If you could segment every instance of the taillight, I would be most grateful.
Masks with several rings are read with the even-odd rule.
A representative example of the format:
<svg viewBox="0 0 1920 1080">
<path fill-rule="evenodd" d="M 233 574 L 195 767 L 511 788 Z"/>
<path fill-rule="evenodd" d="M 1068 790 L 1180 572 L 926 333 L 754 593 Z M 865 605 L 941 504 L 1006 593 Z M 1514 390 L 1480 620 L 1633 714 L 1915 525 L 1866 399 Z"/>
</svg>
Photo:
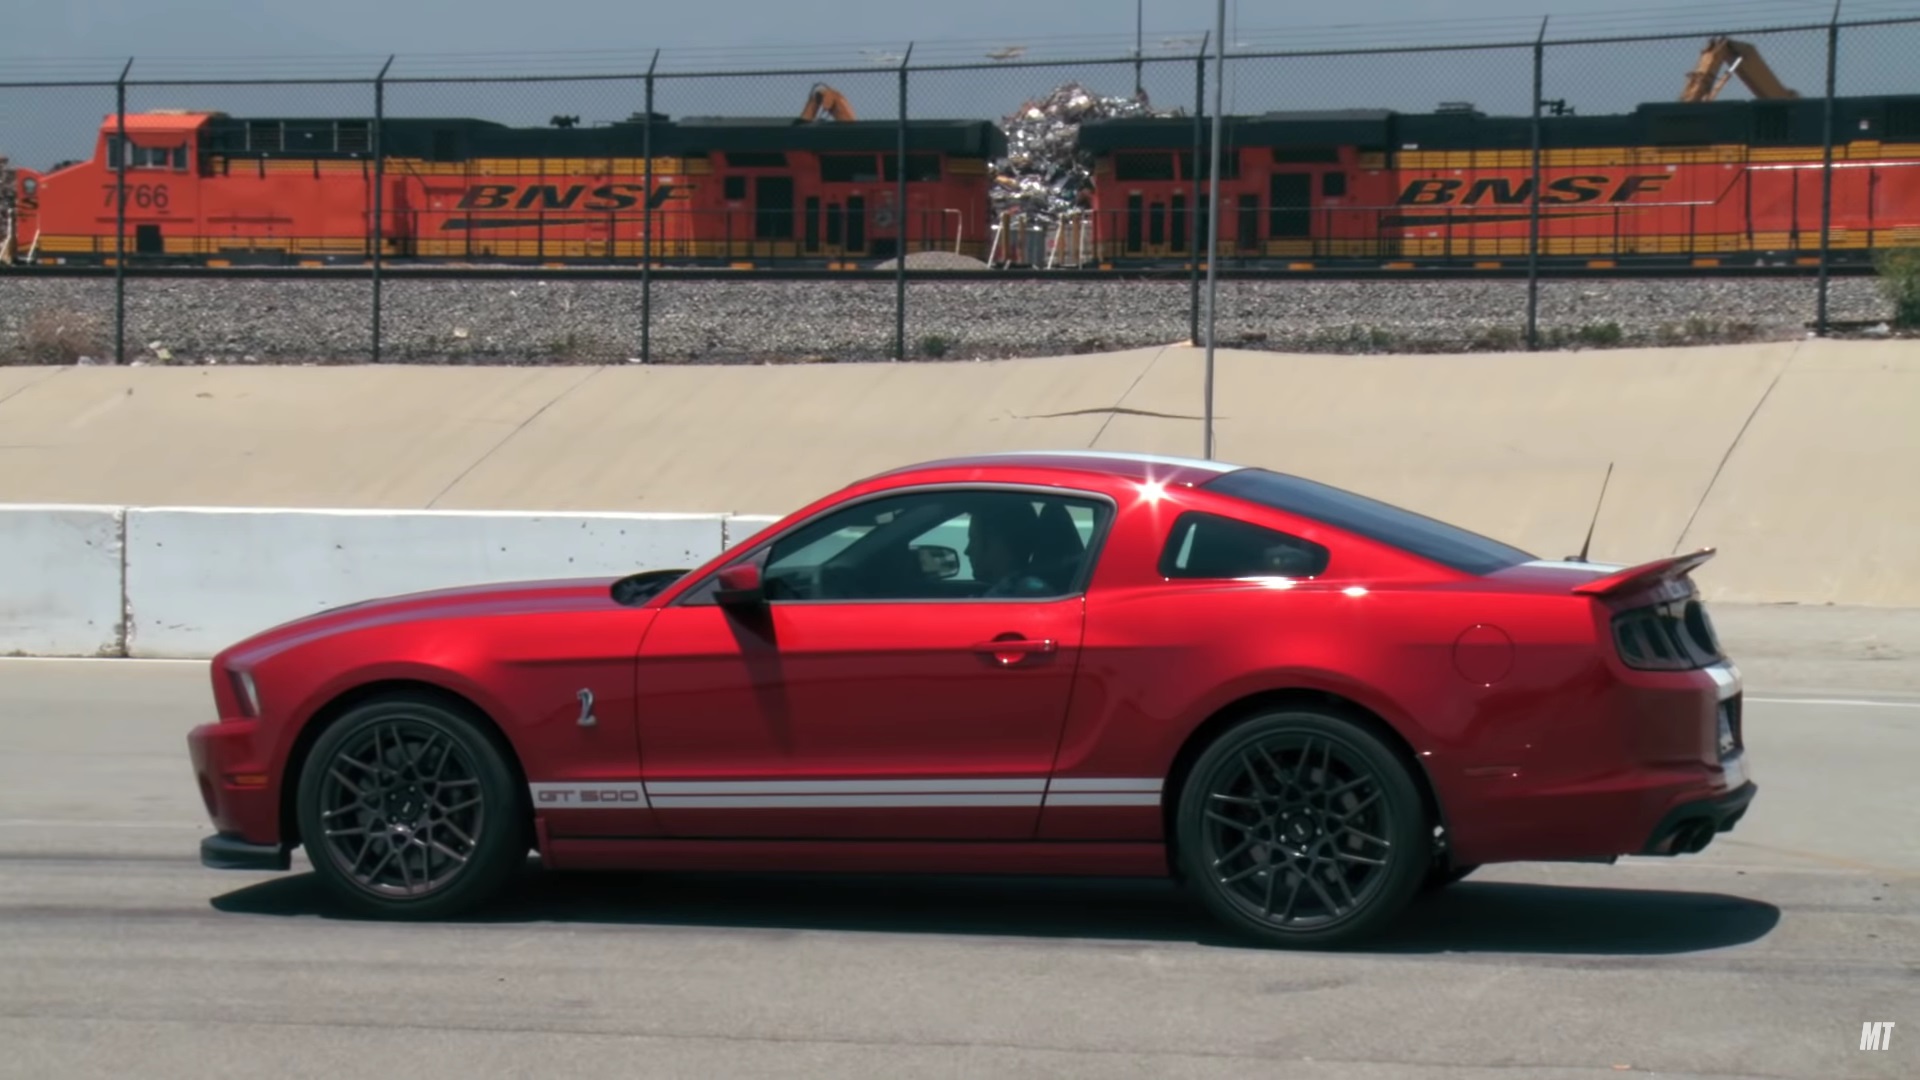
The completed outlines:
<svg viewBox="0 0 1920 1080">
<path fill-rule="evenodd" d="M 1621 612 L 1613 617 L 1612 628 L 1617 652 L 1626 666 L 1646 670 L 1690 670 L 1706 667 L 1723 659 L 1715 633 L 1703 605 L 1695 598 Z"/>
</svg>

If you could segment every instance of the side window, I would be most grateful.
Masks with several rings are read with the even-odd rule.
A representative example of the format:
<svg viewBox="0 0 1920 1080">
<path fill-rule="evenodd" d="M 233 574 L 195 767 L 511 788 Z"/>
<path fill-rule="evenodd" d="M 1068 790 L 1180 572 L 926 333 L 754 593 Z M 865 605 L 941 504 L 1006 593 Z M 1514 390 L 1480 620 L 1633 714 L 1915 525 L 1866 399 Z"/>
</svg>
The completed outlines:
<svg viewBox="0 0 1920 1080">
<path fill-rule="evenodd" d="M 1325 572 L 1331 556 L 1327 548 L 1309 540 L 1228 517 L 1199 512 L 1187 512 L 1176 520 L 1160 559 L 1159 570 L 1164 577 L 1187 579 L 1226 579 L 1252 577 L 1312 578 Z"/>
<path fill-rule="evenodd" d="M 954 488 L 874 499 L 831 513 L 776 541 L 767 553 L 761 576 L 770 601 L 937 600 L 1064 597 L 1085 587 L 1091 542 L 1112 511 L 1105 501 L 1073 496 Z"/>
</svg>

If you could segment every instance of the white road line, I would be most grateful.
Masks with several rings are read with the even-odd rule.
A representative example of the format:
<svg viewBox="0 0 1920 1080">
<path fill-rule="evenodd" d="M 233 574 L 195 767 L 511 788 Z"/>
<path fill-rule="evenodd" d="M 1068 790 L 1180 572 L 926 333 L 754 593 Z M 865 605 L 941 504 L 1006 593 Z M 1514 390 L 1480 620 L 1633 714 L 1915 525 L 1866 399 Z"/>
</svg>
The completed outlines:
<svg viewBox="0 0 1920 1080">
<path fill-rule="evenodd" d="M 71 828 L 94 829 L 183 829 L 206 830 L 211 829 L 211 825 L 185 822 L 151 822 L 62 820 L 44 819 L 0 819 L 0 828 Z"/>
<path fill-rule="evenodd" d="M 1770 697 L 1749 696 L 1744 700 L 1753 703 L 1800 705 L 1816 705 L 1846 707 L 1871 707 L 1905 709 L 1920 709 L 1920 701 L 1892 701 L 1865 699 Z"/>
<path fill-rule="evenodd" d="M 49 664 L 182 665 L 208 666 L 210 659 L 140 657 L 48 657 L 26 656 L 0 656 L 0 663 Z"/>
</svg>

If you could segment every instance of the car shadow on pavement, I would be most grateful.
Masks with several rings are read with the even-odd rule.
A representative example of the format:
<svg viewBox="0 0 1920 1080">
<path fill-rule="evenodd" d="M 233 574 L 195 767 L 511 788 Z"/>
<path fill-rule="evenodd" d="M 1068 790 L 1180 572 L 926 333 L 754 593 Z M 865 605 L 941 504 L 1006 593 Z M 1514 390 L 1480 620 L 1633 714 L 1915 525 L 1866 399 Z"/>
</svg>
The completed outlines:
<svg viewBox="0 0 1920 1080">
<path fill-rule="evenodd" d="M 546 923 L 698 928 L 1162 941 L 1246 949 L 1250 945 L 1216 923 L 1194 897 L 1165 881 L 1063 878 L 896 877 L 679 873 L 561 873 L 529 868 L 497 902 L 474 914 L 446 921 L 455 924 Z M 1721 893 L 1466 881 L 1416 901 L 1391 928 L 1359 953 L 1501 953 L 1643 955 L 1675 954 L 1747 944 L 1767 935 L 1779 921 L 1780 910 L 1770 904 Z M 354 920 L 360 918 L 333 899 L 311 873 L 280 877 L 217 897 L 212 906 L 233 914 Z"/>
</svg>

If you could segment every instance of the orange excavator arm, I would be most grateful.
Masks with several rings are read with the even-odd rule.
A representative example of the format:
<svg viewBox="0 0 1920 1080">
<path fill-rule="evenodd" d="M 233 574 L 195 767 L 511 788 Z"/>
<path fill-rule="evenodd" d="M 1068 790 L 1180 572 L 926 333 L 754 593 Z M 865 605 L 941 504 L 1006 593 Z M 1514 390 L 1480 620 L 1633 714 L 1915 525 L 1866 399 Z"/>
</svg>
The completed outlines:
<svg viewBox="0 0 1920 1080">
<path fill-rule="evenodd" d="M 849 122 L 856 119 L 854 110 L 844 95 L 832 87 L 818 82 L 813 87 L 800 117 L 801 122 L 813 122 L 823 110 L 836 121 Z"/>
<path fill-rule="evenodd" d="M 1679 99 L 1683 102 L 1705 102 L 1715 100 L 1730 78 L 1737 76 L 1757 99 L 1769 100 L 1798 98 L 1800 94 L 1784 85 L 1752 44 L 1716 35 L 1703 47 L 1694 70 L 1688 73 L 1685 87 Z"/>
</svg>

